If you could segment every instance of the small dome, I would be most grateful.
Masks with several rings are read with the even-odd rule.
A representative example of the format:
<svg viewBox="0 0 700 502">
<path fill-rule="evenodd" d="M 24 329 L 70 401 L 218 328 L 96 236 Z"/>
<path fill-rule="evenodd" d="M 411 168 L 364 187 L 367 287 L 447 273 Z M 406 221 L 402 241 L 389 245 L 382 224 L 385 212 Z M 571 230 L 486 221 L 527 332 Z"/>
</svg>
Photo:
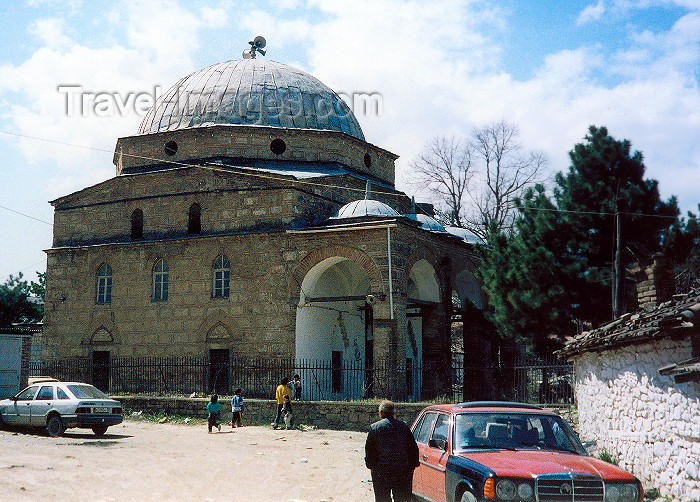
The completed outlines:
<svg viewBox="0 0 700 502">
<path fill-rule="evenodd" d="M 431 217 L 427 215 L 420 213 L 415 214 L 407 214 L 406 217 L 413 220 L 418 222 L 421 224 L 421 228 L 430 231 L 440 233 L 448 233 L 445 229 L 438 221 Z"/>
<path fill-rule="evenodd" d="M 388 205 L 377 200 L 363 199 L 351 202 L 341 207 L 336 215 L 331 218 L 336 219 L 354 218 L 368 216 L 386 216 L 397 217 L 401 215 L 398 212 Z"/>
<path fill-rule="evenodd" d="M 356 118 L 345 102 L 331 89 L 310 74 L 281 63 L 257 58 L 224 62 L 199 70 L 181 79 L 163 95 L 145 116 L 139 127 L 139 134 L 145 134 L 222 124 L 324 130 L 343 132 L 364 141 L 364 136 Z"/>
<path fill-rule="evenodd" d="M 445 228 L 448 233 L 456 236 L 468 243 L 483 243 L 482 239 L 473 233 L 466 229 L 459 227 L 449 226 Z"/>
</svg>

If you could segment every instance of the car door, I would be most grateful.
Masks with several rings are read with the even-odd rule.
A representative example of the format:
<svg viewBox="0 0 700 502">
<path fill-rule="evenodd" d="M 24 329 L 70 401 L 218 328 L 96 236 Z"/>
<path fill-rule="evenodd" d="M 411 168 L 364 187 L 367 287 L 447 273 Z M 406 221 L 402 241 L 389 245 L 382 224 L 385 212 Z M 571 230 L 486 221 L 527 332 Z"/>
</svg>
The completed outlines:
<svg viewBox="0 0 700 502">
<path fill-rule="evenodd" d="M 38 389 L 37 385 L 25 389 L 17 395 L 13 405 L 10 408 L 10 414 L 8 414 L 8 422 L 17 425 L 30 425 L 30 418 L 31 416 L 30 405 Z M 5 420 L 5 416 L 3 413 L 3 420 Z"/>
<path fill-rule="evenodd" d="M 414 470 L 413 485 L 413 492 L 420 495 L 427 496 L 424 490 L 424 482 L 425 472 L 427 468 L 424 463 L 425 448 L 428 448 L 428 442 L 437 414 L 436 412 L 425 412 L 418 420 L 413 430 L 414 437 L 418 446 L 420 465 Z"/>
<path fill-rule="evenodd" d="M 53 404 L 55 398 L 54 393 L 54 387 L 50 384 L 41 386 L 34 399 L 30 404 L 31 415 L 30 420 L 32 426 L 46 426 L 46 417 Z"/>
<path fill-rule="evenodd" d="M 446 466 L 449 455 L 448 448 L 448 443 L 450 424 L 450 415 L 447 413 L 438 413 L 428 443 L 421 456 L 421 462 L 427 467 L 424 471 L 425 475 L 423 479 L 423 489 L 427 496 L 430 500 L 442 502 L 446 500 L 446 491 L 445 487 L 446 479 Z"/>
</svg>

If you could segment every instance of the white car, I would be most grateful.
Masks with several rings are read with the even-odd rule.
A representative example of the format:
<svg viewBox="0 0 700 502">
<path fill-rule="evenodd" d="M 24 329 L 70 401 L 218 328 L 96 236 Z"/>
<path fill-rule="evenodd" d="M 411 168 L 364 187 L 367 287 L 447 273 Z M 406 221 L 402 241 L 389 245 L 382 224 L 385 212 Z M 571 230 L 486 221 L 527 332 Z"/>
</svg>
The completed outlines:
<svg viewBox="0 0 700 502">
<path fill-rule="evenodd" d="M 35 382 L 14 396 L 0 401 L 0 424 L 45 428 L 50 436 L 59 436 L 68 428 L 90 428 L 98 436 L 103 436 L 109 426 L 119 424 L 124 420 L 121 404 L 90 384 L 75 382 L 63 382 L 52 380 Z"/>
</svg>

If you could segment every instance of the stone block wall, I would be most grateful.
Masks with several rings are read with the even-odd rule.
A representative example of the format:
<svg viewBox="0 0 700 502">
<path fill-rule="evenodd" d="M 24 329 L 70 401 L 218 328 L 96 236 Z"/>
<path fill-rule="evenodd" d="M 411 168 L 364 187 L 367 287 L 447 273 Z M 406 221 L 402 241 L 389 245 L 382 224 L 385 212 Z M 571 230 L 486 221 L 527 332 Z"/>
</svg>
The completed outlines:
<svg viewBox="0 0 700 502">
<path fill-rule="evenodd" d="M 365 185 L 363 181 L 344 175 L 323 177 L 323 187 L 315 187 L 288 182 L 268 173 L 261 173 L 262 177 L 233 171 L 225 171 L 200 168 L 181 168 L 167 171 L 143 173 L 136 175 L 120 176 L 52 202 L 55 207 L 53 242 L 54 247 L 100 244 L 131 241 L 131 215 L 136 208 L 143 212 L 143 237 L 136 241 L 187 237 L 189 209 L 194 202 L 201 206 L 201 235 L 219 235 L 239 232 L 306 227 L 310 224 L 317 224 L 334 215 L 343 204 L 364 198 Z M 383 201 L 402 213 L 410 211 L 410 199 L 404 195 L 374 194 L 373 198 Z"/>
<path fill-rule="evenodd" d="M 574 358 L 575 367 L 576 395 L 578 405 L 580 434 L 583 441 L 596 441 L 598 452 L 605 450 L 620 459 L 620 466 L 630 471 L 641 480 L 645 488 L 658 488 L 663 496 L 679 502 L 700 500 L 700 384 L 689 383 L 677 384 L 669 377 L 659 375 L 658 368 L 692 357 L 690 340 L 663 339 L 651 344 L 625 347 L 598 353 L 589 352 Z"/>
<path fill-rule="evenodd" d="M 86 356 L 96 347 L 104 347 L 115 356 L 181 355 L 204 355 L 207 348 L 232 348 L 232 355 L 251 357 L 294 357 L 295 318 L 299 292 L 298 286 L 305 277 L 294 271 L 306 257 L 321 249 L 317 261 L 352 250 L 367 270 L 376 276 L 376 291 L 388 293 L 386 247 L 386 229 L 347 232 L 309 233 L 257 233 L 172 240 L 52 249 L 48 251 L 48 276 L 44 333 L 44 353 L 47 358 Z M 438 255 L 450 253 L 464 266 L 469 263 L 469 249 L 446 237 L 436 238 L 424 231 L 406 225 L 393 231 L 392 244 L 410 249 L 430 248 Z M 212 264 L 219 254 L 225 254 L 231 262 L 230 297 L 212 299 Z M 169 266 L 169 299 L 165 302 L 151 302 L 153 265 L 162 257 Z M 95 276 L 102 262 L 112 266 L 112 303 L 103 305 L 95 304 Z M 411 261 L 396 256 L 393 273 L 396 305 L 407 301 L 405 291 Z M 384 316 L 388 317 L 388 298 L 375 304 L 377 322 Z M 228 329 L 212 335 L 212 331 L 219 323 Z M 107 331 L 110 335 L 94 341 L 93 335 Z"/>
<path fill-rule="evenodd" d="M 346 134 L 334 131 L 267 127 L 242 127 L 223 125 L 214 126 L 190 128 L 159 133 L 130 136 L 119 139 L 115 149 L 114 162 L 117 167 L 117 174 L 133 171 L 137 167 L 155 163 L 154 159 L 161 162 L 180 162 L 220 156 L 288 161 L 336 162 L 360 172 L 366 173 L 389 184 L 394 185 L 395 173 L 394 161 L 397 155 Z M 271 152 L 270 144 L 273 139 L 283 139 L 287 149 L 280 155 Z M 164 151 L 167 142 L 176 142 L 177 152 L 170 156 Z"/>
<path fill-rule="evenodd" d="M 20 388 L 23 388 L 28 385 L 29 371 L 29 367 L 31 358 L 32 344 L 32 336 L 24 336 L 22 339 L 22 352 L 21 361 L 20 384 Z"/>
<path fill-rule="evenodd" d="M 378 402 L 326 402 L 296 401 L 292 403 L 295 423 L 312 426 L 322 429 L 362 431 L 367 431 L 370 424 L 378 420 Z M 134 412 L 175 414 L 200 418 L 207 418 L 206 405 L 209 398 L 167 398 L 124 396 L 116 397 L 122 404 L 127 416 Z M 274 420 L 276 413 L 276 403 L 272 400 L 244 399 L 245 407 L 243 423 L 249 425 L 268 425 Z M 411 424 L 425 404 L 415 403 L 396 403 L 397 418 Z M 230 423 L 231 414 L 229 398 L 224 398 L 220 401 L 222 405 L 222 420 L 226 423 Z"/>
</svg>

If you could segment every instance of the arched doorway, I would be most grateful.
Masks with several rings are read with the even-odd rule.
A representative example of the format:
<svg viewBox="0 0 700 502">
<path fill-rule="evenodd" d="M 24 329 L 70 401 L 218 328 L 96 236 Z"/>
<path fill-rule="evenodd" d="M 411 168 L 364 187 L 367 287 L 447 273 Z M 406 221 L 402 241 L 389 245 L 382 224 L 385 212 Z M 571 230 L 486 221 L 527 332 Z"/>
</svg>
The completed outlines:
<svg viewBox="0 0 700 502">
<path fill-rule="evenodd" d="M 439 336 L 440 326 L 435 321 L 434 317 L 441 300 L 440 284 L 433 266 L 425 259 L 421 259 L 410 268 L 407 290 L 408 296 L 406 346 L 406 383 L 408 399 L 415 401 L 421 400 L 423 382 L 422 373 L 424 340 L 433 336 Z"/>
<path fill-rule="evenodd" d="M 309 270 L 302 281 L 300 299 L 296 315 L 295 352 L 304 385 L 306 396 L 321 399 L 359 399 L 367 396 L 371 389 L 371 382 L 367 383 L 364 368 L 372 365 L 372 307 L 367 305 L 366 298 L 370 293 L 370 279 L 367 273 L 357 262 L 342 256 L 335 256 L 324 259 Z"/>
</svg>

